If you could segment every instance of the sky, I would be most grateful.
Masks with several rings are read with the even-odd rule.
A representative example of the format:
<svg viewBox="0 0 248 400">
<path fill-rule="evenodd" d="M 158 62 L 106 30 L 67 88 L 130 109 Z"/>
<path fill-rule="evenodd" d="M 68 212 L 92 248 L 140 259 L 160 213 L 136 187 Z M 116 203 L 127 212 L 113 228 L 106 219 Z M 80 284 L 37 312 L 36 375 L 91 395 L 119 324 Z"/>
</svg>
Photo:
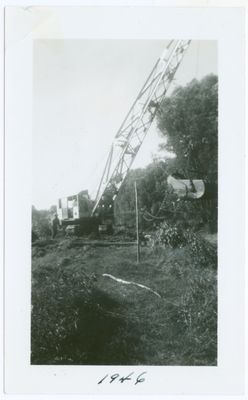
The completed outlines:
<svg viewBox="0 0 248 400">
<path fill-rule="evenodd" d="M 169 42 L 165 40 L 84 40 L 80 39 L 56 40 L 36 40 L 34 42 L 33 53 L 33 144 L 32 171 L 33 169 L 32 203 L 37 209 L 47 208 L 56 203 L 58 198 L 70 195 L 86 189 L 94 196 L 103 170 L 112 140 L 153 66 Z M 185 85 L 193 79 L 200 79 L 211 72 L 217 74 L 217 41 L 192 41 L 177 72 L 168 96 L 177 85 Z M 154 122 L 147 135 L 133 164 L 132 168 L 144 167 L 152 162 L 152 155 L 167 156 L 157 150 L 160 143 L 164 141 Z"/>
</svg>

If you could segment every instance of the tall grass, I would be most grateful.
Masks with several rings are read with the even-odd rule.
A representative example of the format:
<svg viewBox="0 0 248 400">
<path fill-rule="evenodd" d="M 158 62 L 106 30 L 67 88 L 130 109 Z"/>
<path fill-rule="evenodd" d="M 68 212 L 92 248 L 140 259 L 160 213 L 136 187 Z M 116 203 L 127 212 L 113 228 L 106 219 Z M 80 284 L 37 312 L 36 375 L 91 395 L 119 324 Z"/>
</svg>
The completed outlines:
<svg viewBox="0 0 248 400">
<path fill-rule="evenodd" d="M 177 365 L 216 365 L 217 359 L 217 281 L 216 268 L 217 260 L 216 249 L 195 235 L 182 247 L 159 246 L 155 249 L 143 248 L 140 264 L 136 264 L 135 247 L 123 248 L 119 247 L 103 248 L 82 247 L 74 248 L 70 247 L 70 242 L 58 242 L 56 247 L 52 247 L 41 254 L 34 253 L 32 271 L 32 353 L 31 360 L 33 364 L 70 364 Z M 150 287 L 160 293 L 161 299 L 146 290 L 129 285 L 123 285 L 103 277 L 102 273 L 108 273 L 123 279 L 137 282 Z"/>
</svg>

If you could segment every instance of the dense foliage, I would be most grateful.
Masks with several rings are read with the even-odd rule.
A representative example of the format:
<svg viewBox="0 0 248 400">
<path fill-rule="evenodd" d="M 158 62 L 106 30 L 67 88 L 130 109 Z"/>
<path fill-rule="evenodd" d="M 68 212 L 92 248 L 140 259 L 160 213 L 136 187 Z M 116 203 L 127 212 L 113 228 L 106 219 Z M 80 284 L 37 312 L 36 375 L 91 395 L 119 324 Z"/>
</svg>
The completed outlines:
<svg viewBox="0 0 248 400">
<path fill-rule="evenodd" d="M 52 236 L 51 235 L 51 224 L 50 220 L 51 220 L 49 211 L 47 210 L 37 210 L 33 205 L 32 207 L 32 239 L 34 240 L 38 238 L 45 239 Z"/>
<path fill-rule="evenodd" d="M 164 219 L 170 223 L 178 225 L 185 229 L 190 228 L 198 230 L 207 225 L 212 232 L 217 230 L 217 199 L 193 201 L 187 201 L 179 200 L 171 191 L 167 184 L 167 176 L 175 173 L 190 179 L 203 179 L 207 184 L 217 185 L 218 161 L 217 157 L 218 143 L 218 86 L 217 76 L 209 75 L 200 81 L 194 80 L 185 87 L 178 87 L 171 96 L 165 99 L 160 108 L 157 118 L 157 123 L 161 133 L 165 139 L 161 149 L 175 153 L 175 158 L 168 158 L 163 161 L 155 161 L 145 168 L 131 171 L 123 185 L 116 201 L 115 210 L 117 224 L 134 224 L 135 203 L 134 198 L 134 181 L 137 182 L 139 206 L 142 226 L 144 228 L 159 224 Z"/>
<path fill-rule="evenodd" d="M 172 248 L 181 248 L 187 246 L 188 250 L 194 261 L 195 266 L 201 265 L 203 267 L 208 267 L 212 266 L 216 269 L 217 261 L 217 246 L 210 243 L 201 236 L 194 233 L 190 230 L 183 230 L 182 228 L 175 225 L 171 225 L 164 221 L 159 225 L 157 229 L 153 234 L 152 239 L 154 246 L 161 246 L 165 247 L 168 246 Z"/>
<path fill-rule="evenodd" d="M 185 87 L 179 87 L 174 91 L 170 97 L 165 98 L 158 114 L 158 126 L 161 132 L 166 138 L 166 142 L 163 146 L 167 151 L 171 151 L 175 153 L 176 157 L 171 163 L 171 167 L 175 168 L 183 175 L 193 178 L 203 179 L 208 182 L 217 183 L 217 160 L 218 138 L 218 81 L 216 75 L 208 75 L 200 81 L 194 80 Z"/>
<path fill-rule="evenodd" d="M 32 206 L 32 241 L 34 241 L 38 239 L 46 239 L 51 238 L 51 220 L 53 215 L 56 211 L 56 206 L 51 206 L 49 210 L 39 210 Z"/>
</svg>

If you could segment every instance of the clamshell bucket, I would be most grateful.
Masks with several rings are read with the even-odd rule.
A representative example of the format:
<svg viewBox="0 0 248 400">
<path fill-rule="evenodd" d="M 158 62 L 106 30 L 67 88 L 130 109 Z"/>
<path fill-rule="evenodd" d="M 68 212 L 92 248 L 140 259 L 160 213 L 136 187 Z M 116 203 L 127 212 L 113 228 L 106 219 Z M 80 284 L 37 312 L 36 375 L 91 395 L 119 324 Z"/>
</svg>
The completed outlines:
<svg viewBox="0 0 248 400">
<path fill-rule="evenodd" d="M 172 176 L 168 176 L 167 181 L 168 185 L 171 186 L 176 195 L 180 198 L 187 200 L 192 200 L 199 199 L 203 197 L 206 189 L 204 181 L 199 179 L 192 180 L 188 179 L 177 179 Z"/>
</svg>

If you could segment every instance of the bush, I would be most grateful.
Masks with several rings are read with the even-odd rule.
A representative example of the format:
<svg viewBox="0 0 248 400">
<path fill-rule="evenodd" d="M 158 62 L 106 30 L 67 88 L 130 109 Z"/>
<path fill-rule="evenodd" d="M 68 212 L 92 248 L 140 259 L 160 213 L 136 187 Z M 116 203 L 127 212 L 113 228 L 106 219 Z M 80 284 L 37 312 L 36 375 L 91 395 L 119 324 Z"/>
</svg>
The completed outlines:
<svg viewBox="0 0 248 400">
<path fill-rule="evenodd" d="M 155 234 L 155 243 L 163 245 L 167 245 L 173 248 L 185 246 L 187 242 L 187 239 L 184 232 L 181 228 L 176 226 L 172 226 L 165 222 L 163 222 L 159 227 Z"/>
<path fill-rule="evenodd" d="M 184 230 L 179 226 L 172 226 L 165 222 L 163 222 L 156 231 L 153 238 L 153 242 L 157 245 L 168 246 L 172 248 L 183 247 L 187 245 L 188 250 L 191 256 L 195 266 L 208 267 L 217 268 L 217 246 L 208 242 L 207 240 L 189 230 Z"/>
<path fill-rule="evenodd" d="M 217 247 L 201 237 L 196 235 L 196 234 L 189 232 L 186 233 L 187 239 L 188 244 L 189 242 L 189 250 L 193 260 L 194 260 L 195 264 L 198 264 L 204 267 L 211 267 L 211 266 L 215 268 L 217 267 Z"/>
<path fill-rule="evenodd" d="M 47 239 L 51 237 L 51 224 L 50 219 L 51 213 L 47 210 L 36 210 L 35 207 L 32 207 L 32 240 L 34 241 L 38 239 Z"/>
</svg>

